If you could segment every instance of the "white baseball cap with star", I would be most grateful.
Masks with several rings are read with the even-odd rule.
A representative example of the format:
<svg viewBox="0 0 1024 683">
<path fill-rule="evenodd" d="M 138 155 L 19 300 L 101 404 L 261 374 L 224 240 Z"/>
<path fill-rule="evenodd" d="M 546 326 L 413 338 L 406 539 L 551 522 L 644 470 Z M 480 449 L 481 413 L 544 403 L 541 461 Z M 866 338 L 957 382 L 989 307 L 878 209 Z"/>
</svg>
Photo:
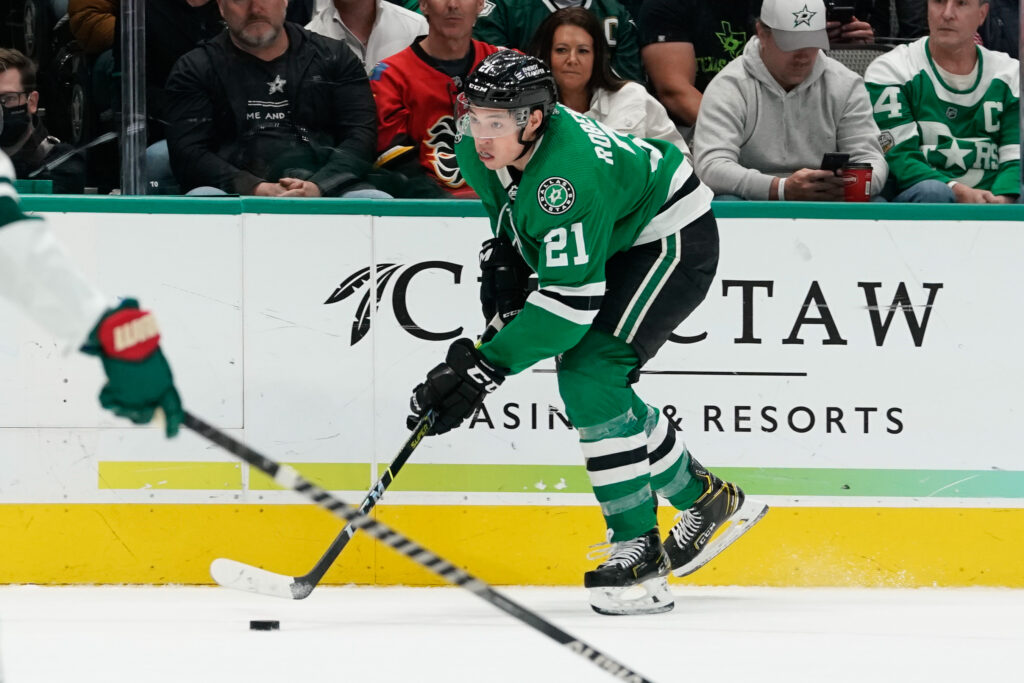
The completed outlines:
<svg viewBox="0 0 1024 683">
<path fill-rule="evenodd" d="M 772 29 L 772 35 L 776 43 L 781 50 L 788 52 L 803 48 L 811 48 L 830 49 L 826 27 L 826 12 L 823 0 L 763 0 L 760 16 L 761 22 Z"/>
</svg>

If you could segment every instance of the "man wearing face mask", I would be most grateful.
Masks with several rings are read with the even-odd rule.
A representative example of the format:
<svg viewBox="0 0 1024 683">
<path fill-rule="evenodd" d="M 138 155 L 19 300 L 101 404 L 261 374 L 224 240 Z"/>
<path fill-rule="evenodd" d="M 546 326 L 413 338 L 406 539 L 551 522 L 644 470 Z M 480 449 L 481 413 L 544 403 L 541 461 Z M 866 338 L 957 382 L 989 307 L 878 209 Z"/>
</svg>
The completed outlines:
<svg viewBox="0 0 1024 683">
<path fill-rule="evenodd" d="M 73 147 L 49 135 L 39 115 L 39 94 L 36 88 L 36 69 L 31 60 L 17 50 L 0 48 L 0 104 L 3 108 L 5 125 L 0 134 L 0 148 L 10 157 L 18 177 L 52 181 L 54 194 L 81 194 L 85 184 L 85 161 L 80 153 L 67 154 L 73 151 Z"/>
</svg>

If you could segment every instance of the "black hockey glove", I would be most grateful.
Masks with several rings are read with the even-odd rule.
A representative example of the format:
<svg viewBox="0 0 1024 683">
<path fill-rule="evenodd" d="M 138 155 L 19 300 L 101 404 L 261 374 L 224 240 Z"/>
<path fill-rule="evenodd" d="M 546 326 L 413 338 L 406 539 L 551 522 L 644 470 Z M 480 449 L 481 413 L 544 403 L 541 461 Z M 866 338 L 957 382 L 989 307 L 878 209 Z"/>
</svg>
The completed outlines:
<svg viewBox="0 0 1024 683">
<path fill-rule="evenodd" d="M 520 312 L 525 304 L 528 293 L 528 279 L 531 271 L 508 237 L 502 236 L 484 241 L 479 257 L 481 272 L 481 281 L 480 297 L 486 328 L 481 340 L 486 342 Z"/>
<path fill-rule="evenodd" d="M 481 405 L 486 395 L 496 390 L 503 381 L 507 372 L 489 363 L 469 339 L 462 338 L 455 341 L 449 348 L 445 362 L 438 365 L 429 372 L 425 381 L 414 388 L 410 402 L 411 415 L 407 419 L 407 428 L 414 429 L 421 416 L 429 410 L 434 410 L 437 416 L 430 434 L 442 434 L 457 427 Z"/>
</svg>

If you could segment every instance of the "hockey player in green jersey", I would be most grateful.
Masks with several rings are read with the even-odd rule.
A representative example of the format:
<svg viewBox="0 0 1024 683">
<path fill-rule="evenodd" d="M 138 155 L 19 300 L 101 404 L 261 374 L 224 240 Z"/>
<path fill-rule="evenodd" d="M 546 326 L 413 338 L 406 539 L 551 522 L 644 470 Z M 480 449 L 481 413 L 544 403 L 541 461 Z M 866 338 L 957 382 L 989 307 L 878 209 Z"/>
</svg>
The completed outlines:
<svg viewBox="0 0 1024 683">
<path fill-rule="evenodd" d="M 140 424 L 150 422 L 158 409 L 163 410 L 165 431 L 168 438 L 176 435 L 184 416 L 180 399 L 174 386 L 170 369 L 159 345 L 160 336 L 151 313 L 139 310 L 137 301 L 128 298 L 112 306 L 77 270 L 42 219 L 29 217 L 22 213 L 13 183 L 14 169 L 8 157 L 0 151 L 0 296 L 12 302 L 48 331 L 74 349 L 99 357 L 108 378 L 98 397 L 104 408 Z M 0 131 L 3 127 L 2 107 L 0 108 Z"/>
<path fill-rule="evenodd" d="M 494 234 L 482 253 L 482 299 L 495 315 L 480 347 L 463 338 L 453 343 L 446 357 L 412 393 L 410 425 L 429 410 L 436 412 L 435 431 L 440 434 L 460 425 L 506 377 L 556 355 L 558 384 L 568 417 L 577 428 L 587 470 L 608 528 L 608 558 L 584 576 L 594 610 L 608 615 L 669 611 L 674 603 L 665 578 L 671 569 L 680 575 L 692 572 L 743 533 L 766 512 L 767 506 L 748 499 L 736 485 L 721 481 L 693 459 L 668 419 L 633 391 L 640 369 L 705 297 L 718 264 L 718 230 L 710 208 L 711 195 L 673 144 L 621 135 L 558 104 L 553 76 L 541 61 L 507 50 L 488 56 L 468 78 L 463 95 L 456 152 L 462 172 L 487 209 Z M 663 546 L 656 520 L 656 493 L 681 511 Z M 524 278 L 513 273 L 536 272 L 539 288 L 527 294 Z M 623 594 L 638 583 L 646 590 L 632 600 Z"/>
<path fill-rule="evenodd" d="M 974 35 L 988 14 L 988 0 L 928 0 L 929 36 L 896 48 L 873 61 L 864 75 L 881 135 L 880 140 L 890 168 L 890 177 L 899 185 L 893 201 L 984 203 L 1010 203 L 1016 201 L 1020 192 L 1019 62 L 1004 53 L 988 50 L 975 44 Z"/>
</svg>

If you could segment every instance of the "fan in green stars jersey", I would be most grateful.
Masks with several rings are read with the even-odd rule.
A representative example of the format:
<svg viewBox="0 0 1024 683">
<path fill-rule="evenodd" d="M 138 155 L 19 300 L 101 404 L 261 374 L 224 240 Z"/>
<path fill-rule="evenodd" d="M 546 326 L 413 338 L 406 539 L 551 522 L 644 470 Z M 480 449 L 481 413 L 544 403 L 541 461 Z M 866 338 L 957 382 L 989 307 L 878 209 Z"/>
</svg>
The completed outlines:
<svg viewBox="0 0 1024 683">
<path fill-rule="evenodd" d="M 747 499 L 736 485 L 718 479 L 693 459 L 668 419 L 632 390 L 640 369 L 705 297 L 718 264 L 718 230 L 710 207 L 711 191 L 699 181 L 679 150 L 670 143 L 621 135 L 558 104 L 553 76 L 540 60 L 507 50 L 487 57 L 469 77 L 462 96 L 456 152 L 461 170 L 486 207 L 494 234 L 482 253 L 482 300 L 494 310 L 490 333 L 478 348 L 468 338 L 454 341 L 446 357 L 413 392 L 411 424 L 430 409 L 436 412 L 435 431 L 440 434 L 460 425 L 505 378 L 547 358 L 558 356 L 558 385 L 569 418 L 577 429 L 590 480 L 608 526 L 607 558 L 584 576 L 594 610 L 607 614 L 667 612 L 674 604 L 665 578 L 671 569 L 680 575 L 692 572 L 732 542 L 767 511 L 765 504 Z M 657 527 L 655 495 L 660 495 L 681 512 L 663 545 Z M 537 274 L 539 288 L 527 295 L 524 273 Z M 645 588 L 641 597 L 627 598 L 623 593 L 636 584 Z"/>
<path fill-rule="evenodd" d="M 880 142 L 890 169 L 890 178 L 898 184 L 893 202 L 1011 203 L 1018 199 L 1021 185 L 1019 108 L 1020 86 L 1020 63 L 1006 54 L 976 46 L 973 38 L 989 12 L 988 0 L 928 0 L 929 36 L 896 48 L 874 60 L 865 73 L 865 82 L 872 102 L 875 119 L 881 131 Z"/>
</svg>

